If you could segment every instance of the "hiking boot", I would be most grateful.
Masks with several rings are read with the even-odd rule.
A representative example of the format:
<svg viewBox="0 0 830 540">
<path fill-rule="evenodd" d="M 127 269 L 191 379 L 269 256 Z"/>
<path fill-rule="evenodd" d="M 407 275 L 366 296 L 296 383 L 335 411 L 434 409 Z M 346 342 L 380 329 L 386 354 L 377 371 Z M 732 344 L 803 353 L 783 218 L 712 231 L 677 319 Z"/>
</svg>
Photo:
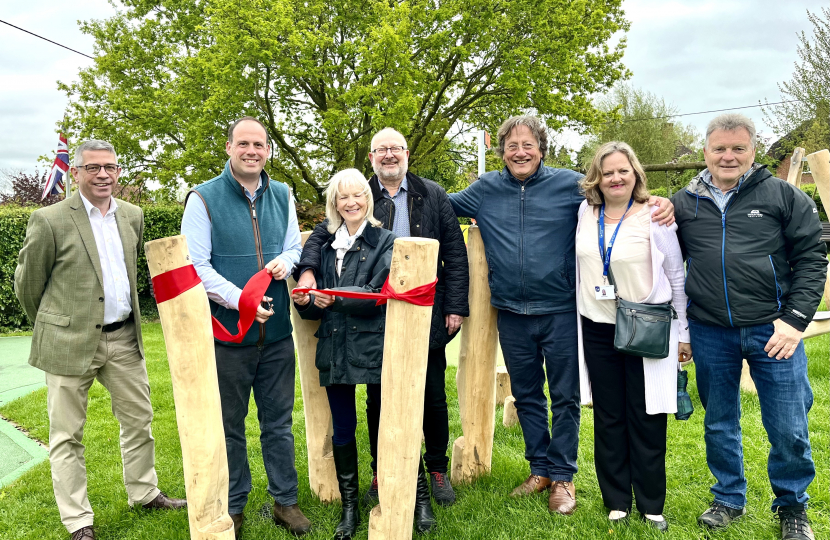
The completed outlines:
<svg viewBox="0 0 830 540">
<path fill-rule="evenodd" d="M 379 502 L 378 485 L 377 472 L 373 472 L 373 477 L 369 489 L 366 493 L 364 497 L 364 502 L 369 508 L 376 506 Z"/>
<path fill-rule="evenodd" d="M 70 536 L 71 540 L 94 540 L 95 538 L 93 527 L 87 526 L 72 532 Z"/>
<path fill-rule="evenodd" d="M 275 502 L 272 509 L 272 516 L 276 525 L 284 527 L 291 533 L 296 536 L 301 536 L 309 532 L 311 528 L 311 523 L 304 515 L 299 508 L 297 504 L 286 506 L 281 505 Z"/>
<path fill-rule="evenodd" d="M 706 512 L 703 513 L 698 519 L 698 523 L 712 529 L 718 529 L 728 527 L 734 521 L 738 519 L 746 513 L 746 508 L 736 509 L 725 506 L 715 501 Z"/>
<path fill-rule="evenodd" d="M 796 506 L 798 507 L 778 507 L 777 514 L 780 523 L 782 540 L 816 540 L 804 507 Z"/>
<path fill-rule="evenodd" d="M 442 506 L 450 506 L 455 503 L 456 497 L 454 491 L 449 480 L 448 475 L 444 472 L 432 472 L 430 475 L 430 480 L 432 493 L 432 497 L 436 503 Z"/>
</svg>

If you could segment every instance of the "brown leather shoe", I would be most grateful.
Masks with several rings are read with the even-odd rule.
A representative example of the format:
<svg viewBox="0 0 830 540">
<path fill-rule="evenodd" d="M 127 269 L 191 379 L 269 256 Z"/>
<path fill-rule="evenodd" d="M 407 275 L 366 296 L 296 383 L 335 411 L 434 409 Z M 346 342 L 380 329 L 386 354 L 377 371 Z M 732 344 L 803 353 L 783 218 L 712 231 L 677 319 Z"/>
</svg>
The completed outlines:
<svg viewBox="0 0 830 540">
<path fill-rule="evenodd" d="M 141 506 L 146 509 L 160 509 L 171 510 L 183 508 L 187 506 L 187 502 L 186 499 L 177 499 L 169 498 L 164 492 L 159 492 L 155 499 Z"/>
<path fill-rule="evenodd" d="M 511 492 L 511 497 L 520 497 L 537 493 L 539 493 L 549 488 L 551 482 L 549 478 L 531 474 L 526 480 Z"/>
<path fill-rule="evenodd" d="M 244 518 L 244 513 L 239 513 L 237 514 L 229 514 L 229 515 L 233 522 L 234 528 L 235 538 L 239 538 L 240 530 L 242 526 Z"/>
<path fill-rule="evenodd" d="M 551 487 L 548 506 L 551 512 L 567 515 L 571 515 L 574 511 L 576 507 L 575 487 L 572 482 L 559 480 L 554 482 Z"/>
<path fill-rule="evenodd" d="M 274 522 L 278 525 L 286 528 L 291 533 L 296 536 L 301 536 L 307 533 L 311 530 L 311 522 L 307 519 L 299 508 L 297 504 L 286 506 L 282 506 L 275 502 L 272 509 Z"/>
<path fill-rule="evenodd" d="M 79 540 L 88 539 L 94 540 L 95 536 L 93 528 L 90 526 L 86 527 L 83 527 L 71 533 L 70 540 Z"/>
</svg>

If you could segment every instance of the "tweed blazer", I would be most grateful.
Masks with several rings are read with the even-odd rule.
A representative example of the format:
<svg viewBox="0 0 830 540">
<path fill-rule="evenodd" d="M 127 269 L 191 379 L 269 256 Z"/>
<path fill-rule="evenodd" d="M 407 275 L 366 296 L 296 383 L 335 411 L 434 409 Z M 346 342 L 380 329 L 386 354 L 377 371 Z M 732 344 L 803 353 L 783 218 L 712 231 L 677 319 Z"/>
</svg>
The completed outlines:
<svg viewBox="0 0 830 540">
<path fill-rule="evenodd" d="M 54 205 L 36 210 L 29 219 L 26 235 L 14 276 L 14 289 L 19 302 L 34 326 L 29 363 L 43 371 L 57 375 L 81 375 L 89 369 L 101 336 L 104 314 L 103 276 L 95 239 L 89 218 L 80 195 L 77 191 L 73 196 Z M 144 356 L 136 282 L 137 258 L 143 236 L 143 213 L 140 208 L 121 200 L 117 200 L 116 222 L 123 247 L 126 267 L 130 284 L 132 307 L 140 352 Z"/>
</svg>

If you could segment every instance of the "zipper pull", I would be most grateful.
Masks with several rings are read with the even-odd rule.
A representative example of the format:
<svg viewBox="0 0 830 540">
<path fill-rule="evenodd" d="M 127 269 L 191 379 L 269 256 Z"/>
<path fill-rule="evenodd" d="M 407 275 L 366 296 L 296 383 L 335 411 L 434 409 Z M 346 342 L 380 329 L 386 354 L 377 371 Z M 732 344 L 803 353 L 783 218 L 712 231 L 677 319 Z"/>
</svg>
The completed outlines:
<svg viewBox="0 0 830 540">
<path fill-rule="evenodd" d="M 253 219 L 257 219 L 255 207 L 251 206 L 252 214 Z"/>
<path fill-rule="evenodd" d="M 725 228 L 725 213 L 722 213 L 722 228 Z"/>
</svg>

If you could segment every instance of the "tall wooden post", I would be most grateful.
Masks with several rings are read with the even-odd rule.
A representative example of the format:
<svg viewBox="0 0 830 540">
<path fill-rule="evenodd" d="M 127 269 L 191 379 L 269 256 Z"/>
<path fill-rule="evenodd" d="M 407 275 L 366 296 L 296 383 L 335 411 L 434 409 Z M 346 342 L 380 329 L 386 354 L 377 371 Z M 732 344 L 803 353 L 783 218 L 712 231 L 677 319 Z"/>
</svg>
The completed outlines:
<svg viewBox="0 0 830 540">
<path fill-rule="evenodd" d="M 805 148 L 796 147 L 792 153 L 790 167 L 787 178 L 787 182 L 795 186 L 800 188 L 801 184 L 803 167 L 802 159 L 804 158 L 805 152 Z"/>
<path fill-rule="evenodd" d="M 305 421 L 305 426 L 309 481 L 312 492 L 324 502 L 331 502 L 340 499 L 332 450 L 332 419 L 326 392 L 319 382 L 319 371 L 315 366 L 317 340 L 315 334 L 320 324 L 319 320 L 303 320 L 292 305 L 291 313 L 294 341 L 296 346 Z M 288 282 L 289 291 L 296 287 L 296 281 L 289 277 Z M 302 233 L 302 243 L 304 244 L 312 232 L 307 231 Z"/>
<path fill-rule="evenodd" d="M 432 307 L 420 306 L 390 299 L 387 309 L 381 388 L 381 411 L 378 442 L 378 487 L 380 504 L 371 510 L 369 528 L 369 540 L 406 540 L 412 537 L 418 465 L 420 458 L 424 394 Z M 435 281 L 439 244 L 438 240 L 417 238 L 397 238 L 395 242 L 389 278 L 390 285 L 398 292 L 404 292 Z"/>
<path fill-rule="evenodd" d="M 463 436 L 458 438 L 453 445 L 451 468 L 451 478 L 453 483 L 469 482 L 483 474 L 489 473 L 491 467 L 495 420 L 496 390 L 497 310 L 491 306 L 491 298 L 488 280 L 488 268 L 480 229 L 476 226 L 471 226 L 468 231 L 468 256 L 470 272 L 470 286 L 469 295 L 470 315 L 462 326 L 460 352 L 456 379 Z"/>
<path fill-rule="evenodd" d="M 233 522 L 228 514 L 228 470 L 209 304 L 204 287 L 201 283 L 176 297 L 158 305 L 171 374 L 175 406 L 183 457 L 183 468 L 188 504 L 188 516 L 192 540 L 234 540 Z M 145 243 L 145 249 L 151 277 L 191 264 L 185 237 L 180 235 Z"/>
<path fill-rule="evenodd" d="M 830 216 L 830 150 L 825 149 L 806 156 L 813 178 L 818 190 L 820 199 L 826 211 Z M 826 309 L 830 310 L 830 272 L 828 272 L 828 280 L 825 285 L 824 292 Z"/>
</svg>

